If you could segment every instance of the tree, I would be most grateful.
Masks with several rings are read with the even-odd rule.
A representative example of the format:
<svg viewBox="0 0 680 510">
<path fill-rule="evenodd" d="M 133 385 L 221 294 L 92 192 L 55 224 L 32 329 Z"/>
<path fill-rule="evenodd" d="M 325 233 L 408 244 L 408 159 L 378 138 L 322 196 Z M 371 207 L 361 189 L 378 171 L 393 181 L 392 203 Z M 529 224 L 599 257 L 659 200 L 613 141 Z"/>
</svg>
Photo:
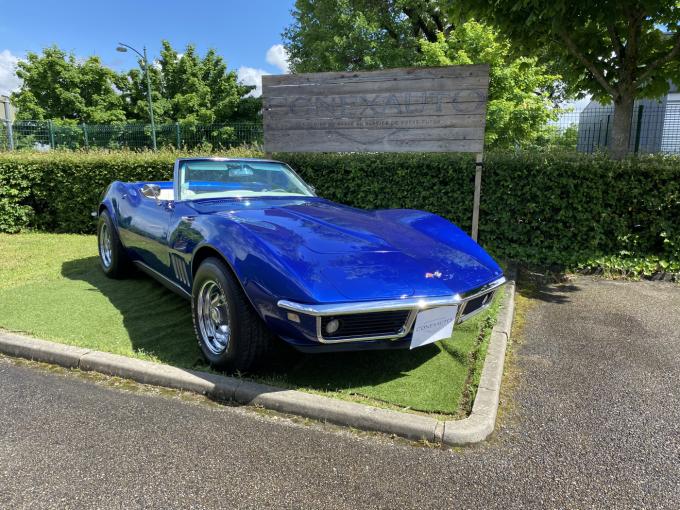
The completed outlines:
<svg viewBox="0 0 680 510">
<path fill-rule="evenodd" d="M 154 113 L 159 124 L 171 122 L 179 122 L 189 124 L 205 124 L 224 123 L 236 120 L 255 120 L 260 108 L 258 99 L 244 97 L 255 87 L 239 84 L 235 71 L 229 71 L 225 62 L 213 49 L 209 50 L 203 58 L 198 55 L 193 45 L 188 45 L 183 53 L 179 54 L 167 41 L 163 41 L 160 57 L 150 68 Z M 127 73 L 123 94 L 128 118 L 146 121 L 148 114 L 145 77 L 142 69 L 133 69 Z"/>
<path fill-rule="evenodd" d="M 628 152 L 634 103 L 636 98 L 657 98 L 669 91 L 669 79 L 680 83 L 680 5 L 677 1 L 661 0 L 633 1 L 629 0 L 579 1 L 553 0 L 526 0 L 519 3 L 513 0 L 496 0 L 489 2 L 466 0 L 454 2 L 449 0 L 451 14 L 473 15 L 492 23 L 511 39 L 520 49 L 531 53 L 540 52 L 560 69 L 561 75 L 573 92 L 589 92 L 599 102 L 615 104 L 610 151 L 612 157 L 621 158 Z"/>
<path fill-rule="evenodd" d="M 557 115 L 553 105 L 561 96 L 556 84 L 560 78 L 532 58 L 514 56 L 507 39 L 486 25 L 473 21 L 454 24 L 439 6 L 440 2 L 431 0 L 297 0 L 293 14 L 294 22 L 283 33 L 293 72 L 364 70 L 419 65 L 436 66 L 440 65 L 489 63 L 491 78 L 487 120 L 486 141 L 491 146 L 511 146 L 531 142 L 538 136 L 548 120 Z"/>
<path fill-rule="evenodd" d="M 553 107 L 550 91 L 559 77 L 549 73 L 545 66 L 538 64 L 536 57 L 512 57 L 510 42 L 488 27 L 475 21 L 469 21 L 458 25 L 446 36 L 440 32 L 436 42 L 430 42 L 424 39 L 420 41 L 422 56 L 418 63 L 431 66 L 489 63 L 490 67 L 489 99 L 487 107 L 486 145 L 491 146 L 511 147 L 516 145 L 530 143 L 540 136 L 548 121 L 556 119 L 557 112 Z"/>
<path fill-rule="evenodd" d="M 419 54 L 419 40 L 423 38 L 435 43 L 439 32 L 447 34 L 452 25 L 439 8 L 436 0 L 297 0 L 293 14 L 294 22 L 283 32 L 292 72 L 363 70 L 413 65 Z"/>
<path fill-rule="evenodd" d="M 26 59 L 18 62 L 17 75 L 23 82 L 20 90 L 12 95 L 12 102 L 17 106 L 17 119 L 45 120 L 50 119 L 76 123 L 106 123 L 124 120 L 123 102 L 119 94 L 113 89 L 119 78 L 115 72 L 103 66 L 99 58 L 92 56 L 83 61 L 78 61 L 73 53 L 68 54 L 54 46 L 44 49 L 41 55 L 29 52 Z"/>
<path fill-rule="evenodd" d="M 126 121 L 148 122 L 147 90 L 143 66 L 120 75 L 103 65 L 96 55 L 80 61 L 73 55 L 54 46 L 43 50 L 42 54 L 28 53 L 27 58 L 18 63 L 17 76 L 23 80 L 22 88 L 11 97 L 17 108 L 17 119 L 22 120 L 58 120 L 68 123 L 94 123 L 103 124 Z M 180 55 L 164 40 L 159 60 L 150 65 L 154 111 L 158 123 L 179 122 L 190 124 L 207 124 L 257 120 L 261 106 L 260 98 L 245 97 L 255 87 L 239 84 L 235 71 L 229 71 L 224 60 L 211 49 L 202 59 L 191 44 Z"/>
</svg>

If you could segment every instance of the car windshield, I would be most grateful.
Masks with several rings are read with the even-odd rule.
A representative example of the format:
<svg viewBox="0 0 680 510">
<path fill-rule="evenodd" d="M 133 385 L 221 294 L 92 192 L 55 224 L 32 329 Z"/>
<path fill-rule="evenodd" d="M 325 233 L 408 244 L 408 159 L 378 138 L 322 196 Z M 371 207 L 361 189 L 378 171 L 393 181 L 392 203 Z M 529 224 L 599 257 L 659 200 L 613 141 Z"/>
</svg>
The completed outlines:
<svg viewBox="0 0 680 510">
<path fill-rule="evenodd" d="M 287 166 L 281 163 L 273 162 L 247 161 L 188 160 L 181 163 L 179 175 L 180 199 L 218 198 L 264 196 L 313 196 L 312 190 Z"/>
</svg>

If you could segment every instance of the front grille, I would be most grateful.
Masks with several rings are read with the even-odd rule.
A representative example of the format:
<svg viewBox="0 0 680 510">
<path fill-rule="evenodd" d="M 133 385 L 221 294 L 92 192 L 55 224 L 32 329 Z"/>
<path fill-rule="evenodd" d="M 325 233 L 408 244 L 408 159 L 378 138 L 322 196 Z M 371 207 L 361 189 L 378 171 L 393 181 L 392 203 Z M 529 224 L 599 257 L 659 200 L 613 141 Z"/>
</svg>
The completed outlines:
<svg viewBox="0 0 680 510">
<path fill-rule="evenodd" d="M 495 292 L 489 292 L 472 299 L 466 303 L 462 313 L 463 316 L 468 315 L 491 303 L 494 293 Z"/>
<path fill-rule="evenodd" d="M 321 318 L 321 333 L 324 338 L 329 339 L 384 336 L 398 336 L 403 332 L 403 328 L 410 314 L 410 310 L 397 310 L 391 311 L 349 314 L 332 316 L 325 316 Z M 329 323 L 334 320 L 339 320 L 339 327 L 334 333 L 328 333 L 326 329 Z"/>
</svg>

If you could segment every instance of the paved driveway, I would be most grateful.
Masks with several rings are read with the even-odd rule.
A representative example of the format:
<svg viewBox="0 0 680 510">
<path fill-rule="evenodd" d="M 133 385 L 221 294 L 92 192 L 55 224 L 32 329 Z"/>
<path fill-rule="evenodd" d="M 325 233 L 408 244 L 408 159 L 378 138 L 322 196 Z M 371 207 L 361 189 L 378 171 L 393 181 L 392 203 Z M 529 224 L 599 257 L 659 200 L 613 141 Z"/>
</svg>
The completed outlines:
<svg viewBox="0 0 680 510">
<path fill-rule="evenodd" d="M 680 508 L 680 287 L 670 284 L 596 281 L 583 278 L 569 285 L 549 288 L 538 294 L 527 316 L 511 379 L 520 381 L 504 404 L 502 424 L 493 440 L 481 447 L 454 451 L 427 448 L 264 416 L 247 409 L 217 406 L 142 392 L 126 392 L 71 375 L 59 375 L 0 358 L 0 506 L 7 508 L 171 508 L 263 507 L 328 508 Z"/>
</svg>

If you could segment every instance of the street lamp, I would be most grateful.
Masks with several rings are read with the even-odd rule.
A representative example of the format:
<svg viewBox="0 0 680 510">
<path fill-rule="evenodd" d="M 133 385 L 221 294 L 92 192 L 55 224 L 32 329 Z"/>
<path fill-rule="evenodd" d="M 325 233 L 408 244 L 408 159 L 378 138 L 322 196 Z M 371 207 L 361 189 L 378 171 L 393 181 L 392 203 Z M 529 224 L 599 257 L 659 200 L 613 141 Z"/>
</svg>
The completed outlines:
<svg viewBox="0 0 680 510">
<path fill-rule="evenodd" d="M 115 49 L 119 52 L 127 52 L 128 49 L 133 51 L 139 55 L 143 59 L 147 85 L 147 94 L 151 126 L 152 142 L 153 150 L 157 150 L 156 134 L 151 93 L 150 75 L 149 70 L 146 47 L 143 47 L 143 54 L 131 46 L 123 43 L 119 43 L 119 46 Z"/>
</svg>

